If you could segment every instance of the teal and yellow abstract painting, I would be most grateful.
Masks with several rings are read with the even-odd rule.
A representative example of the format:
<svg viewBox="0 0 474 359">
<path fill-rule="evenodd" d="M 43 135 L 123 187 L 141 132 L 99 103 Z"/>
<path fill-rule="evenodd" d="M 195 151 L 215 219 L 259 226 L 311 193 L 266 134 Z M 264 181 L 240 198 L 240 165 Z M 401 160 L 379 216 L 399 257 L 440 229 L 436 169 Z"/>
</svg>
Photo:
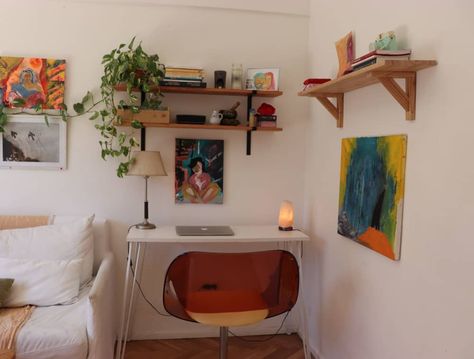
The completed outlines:
<svg viewBox="0 0 474 359">
<path fill-rule="evenodd" d="M 401 232 L 404 192 L 406 149 L 407 135 L 394 135 L 392 136 L 348 138 L 342 140 L 338 225 L 338 233 L 359 243 L 393 260 L 400 260 Z"/>
</svg>

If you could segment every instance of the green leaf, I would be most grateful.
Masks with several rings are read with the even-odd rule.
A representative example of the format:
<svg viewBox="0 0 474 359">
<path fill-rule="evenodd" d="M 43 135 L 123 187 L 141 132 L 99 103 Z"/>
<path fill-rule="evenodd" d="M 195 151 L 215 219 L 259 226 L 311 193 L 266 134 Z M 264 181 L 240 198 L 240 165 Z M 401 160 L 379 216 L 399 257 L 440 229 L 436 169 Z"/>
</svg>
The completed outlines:
<svg viewBox="0 0 474 359">
<path fill-rule="evenodd" d="M 60 111 L 60 114 L 63 122 L 67 122 L 67 113 L 64 111 Z"/>
<path fill-rule="evenodd" d="M 135 129 L 140 129 L 144 127 L 142 123 L 137 120 L 133 120 L 131 123 L 131 127 Z"/>
<path fill-rule="evenodd" d="M 83 104 L 87 103 L 91 98 L 92 96 L 92 94 L 89 90 L 83 98 L 81 102 Z"/>
<path fill-rule="evenodd" d="M 89 117 L 89 121 L 90 119 L 91 121 L 96 120 L 99 116 L 99 112 L 97 111 L 95 111 L 93 115 Z"/>
<path fill-rule="evenodd" d="M 47 126 L 49 127 L 50 123 L 49 125 L 49 120 L 47 115 L 44 115 L 44 120 Z"/>
<path fill-rule="evenodd" d="M 14 108 L 15 107 L 24 107 L 26 103 L 26 101 L 22 98 L 15 98 L 12 103 L 13 103 Z"/>
<path fill-rule="evenodd" d="M 81 103 L 77 103 L 73 105 L 74 111 L 78 114 L 83 114 L 85 110 L 84 105 Z"/>
</svg>

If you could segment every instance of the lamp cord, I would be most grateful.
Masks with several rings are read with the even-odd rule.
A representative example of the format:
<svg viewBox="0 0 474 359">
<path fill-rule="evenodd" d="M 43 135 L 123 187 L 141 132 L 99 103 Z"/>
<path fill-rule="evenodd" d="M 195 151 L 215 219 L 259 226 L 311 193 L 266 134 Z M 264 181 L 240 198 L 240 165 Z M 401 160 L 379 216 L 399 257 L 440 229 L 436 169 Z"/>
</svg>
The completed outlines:
<svg viewBox="0 0 474 359">
<path fill-rule="evenodd" d="M 287 311 L 279 327 L 275 333 L 268 336 L 268 337 L 261 339 L 250 339 L 239 336 L 234 333 L 229 329 L 229 333 L 234 337 L 242 341 L 247 342 L 256 342 L 256 343 L 269 341 L 277 336 L 282 328 L 290 312 L 291 311 Z"/>
</svg>

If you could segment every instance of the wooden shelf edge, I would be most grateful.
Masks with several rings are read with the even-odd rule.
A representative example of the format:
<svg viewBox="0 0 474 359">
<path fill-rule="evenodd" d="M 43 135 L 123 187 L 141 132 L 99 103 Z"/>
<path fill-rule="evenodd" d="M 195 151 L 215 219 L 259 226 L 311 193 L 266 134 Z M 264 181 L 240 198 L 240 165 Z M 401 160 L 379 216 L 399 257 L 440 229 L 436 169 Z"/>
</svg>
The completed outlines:
<svg viewBox="0 0 474 359">
<path fill-rule="evenodd" d="M 141 122 L 145 128 L 167 128 L 188 129 L 211 130 L 239 131 L 253 131 L 252 127 L 239 125 L 240 126 L 213 125 L 211 124 L 205 124 L 201 125 L 199 124 L 183 124 L 171 123 L 167 124 L 159 123 L 153 123 Z M 274 132 L 283 131 L 283 128 L 265 128 L 259 127 L 254 130 L 260 132 Z M 130 127 L 130 120 L 124 119 L 120 127 Z"/>
<path fill-rule="evenodd" d="M 255 92 L 252 90 L 239 89 L 223 88 L 201 88 L 185 87 L 163 86 L 158 87 L 162 93 L 190 94 L 207 95 L 234 96 L 247 96 L 252 95 L 256 97 L 270 97 L 268 98 L 277 97 L 283 95 L 283 91 L 268 91 L 256 90 Z M 126 91 L 126 85 L 119 85 L 114 88 L 118 91 Z M 151 90 L 153 91 L 157 91 L 156 87 Z M 134 91 L 139 91 L 138 89 L 134 89 Z"/>
</svg>

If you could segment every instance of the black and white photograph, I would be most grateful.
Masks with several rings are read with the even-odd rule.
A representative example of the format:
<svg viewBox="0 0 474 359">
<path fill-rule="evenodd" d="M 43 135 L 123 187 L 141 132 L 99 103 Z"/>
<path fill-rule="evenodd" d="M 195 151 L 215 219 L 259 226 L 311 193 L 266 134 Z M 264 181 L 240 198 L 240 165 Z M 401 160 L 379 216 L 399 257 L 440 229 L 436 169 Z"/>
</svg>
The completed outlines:
<svg viewBox="0 0 474 359">
<path fill-rule="evenodd" d="M 66 123 L 59 119 L 48 117 L 48 125 L 42 116 L 22 116 L 16 115 L 10 117 L 4 131 L 1 135 L 0 142 L 0 167 L 5 168 L 52 169 L 62 170 L 66 168 Z"/>
</svg>

